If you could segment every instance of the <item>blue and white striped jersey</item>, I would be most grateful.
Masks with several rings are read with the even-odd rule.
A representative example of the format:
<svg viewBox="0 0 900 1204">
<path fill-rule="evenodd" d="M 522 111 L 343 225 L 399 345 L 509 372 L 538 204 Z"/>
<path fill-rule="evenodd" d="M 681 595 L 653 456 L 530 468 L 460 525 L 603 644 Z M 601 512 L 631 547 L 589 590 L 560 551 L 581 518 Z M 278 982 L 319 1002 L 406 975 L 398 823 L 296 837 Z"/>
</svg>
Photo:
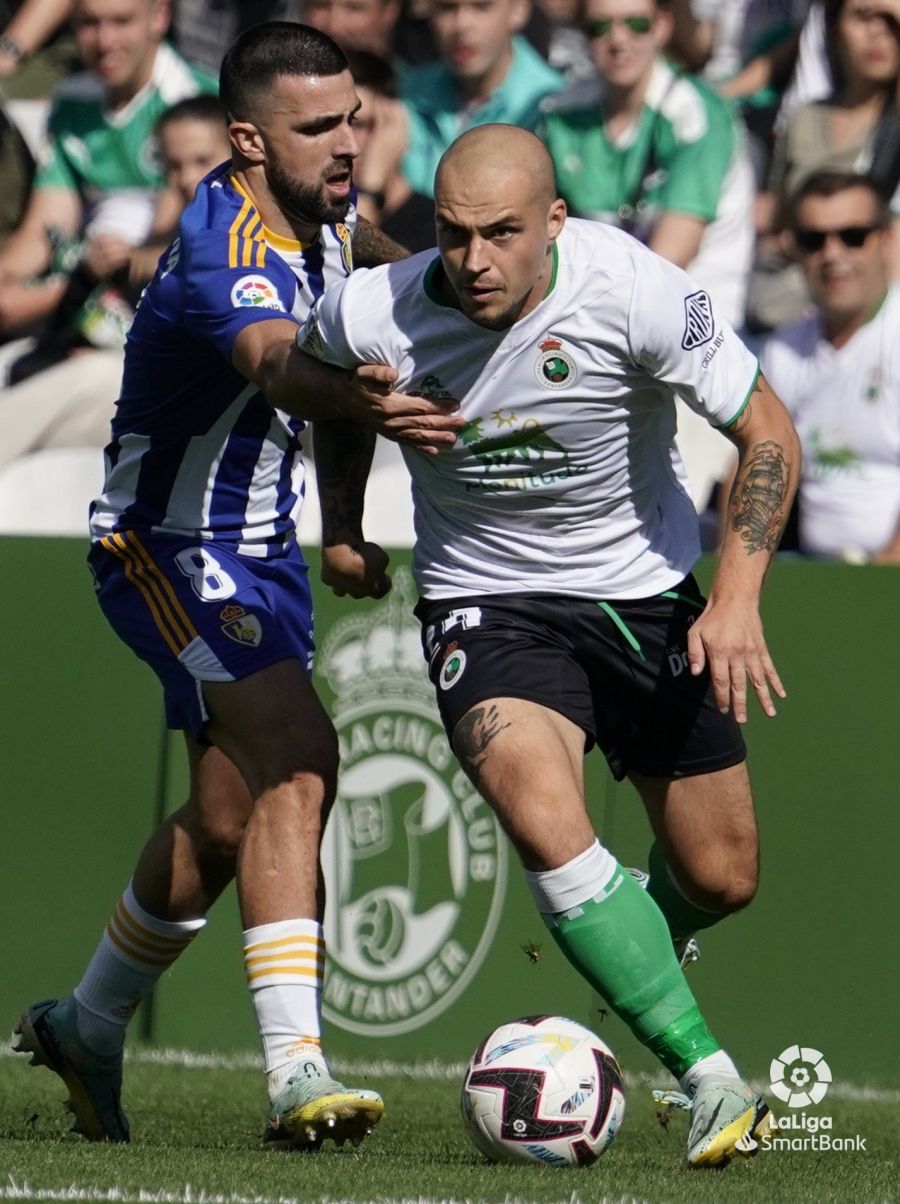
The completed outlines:
<svg viewBox="0 0 900 1204">
<path fill-rule="evenodd" d="M 300 324 L 328 284 L 349 274 L 352 268 L 351 237 L 356 211 L 351 208 L 346 222 L 323 227 L 319 239 L 309 245 L 281 237 L 264 227 L 252 201 L 230 174 L 230 162 L 214 170 L 201 183 L 138 308 L 126 345 L 123 385 L 107 448 L 104 493 L 91 505 L 90 528 L 94 541 L 119 530 L 153 531 L 228 542 L 245 554 L 266 559 L 293 539 L 296 510 L 304 489 L 299 437 L 305 423 L 272 407 L 258 389 L 231 367 L 231 351 L 236 337 L 248 323 L 286 317 Z"/>
</svg>

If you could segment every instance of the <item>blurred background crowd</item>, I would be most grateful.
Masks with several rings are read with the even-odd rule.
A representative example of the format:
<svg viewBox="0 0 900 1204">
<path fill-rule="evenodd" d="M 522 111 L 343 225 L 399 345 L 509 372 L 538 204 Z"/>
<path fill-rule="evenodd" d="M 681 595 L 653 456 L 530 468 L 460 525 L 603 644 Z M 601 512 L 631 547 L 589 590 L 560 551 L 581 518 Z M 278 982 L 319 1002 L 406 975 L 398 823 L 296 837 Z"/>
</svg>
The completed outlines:
<svg viewBox="0 0 900 1204">
<path fill-rule="evenodd" d="M 759 354 L 767 375 L 794 415 L 806 454 L 800 500 L 782 546 L 809 556 L 900 562 L 900 302 L 894 282 L 900 272 L 900 126 L 900 0 L 503 0 L 19 0 L 0 1 L 0 529 L 15 529 L 40 495 L 66 490 L 65 459 L 41 453 L 103 448 L 119 384 L 125 335 L 135 305 L 200 178 L 229 155 L 225 117 L 214 94 L 224 49 L 245 27 L 270 19 L 303 21 L 333 36 L 346 51 L 362 104 L 356 128 L 361 151 L 355 167 L 359 212 L 413 252 L 433 246 L 432 177 L 440 155 L 458 134 L 476 123 L 507 122 L 532 129 L 547 143 L 571 214 L 620 226 L 690 273 Z M 714 545 L 731 470 L 731 444 L 681 405 L 678 438 L 709 548 Z"/>
</svg>

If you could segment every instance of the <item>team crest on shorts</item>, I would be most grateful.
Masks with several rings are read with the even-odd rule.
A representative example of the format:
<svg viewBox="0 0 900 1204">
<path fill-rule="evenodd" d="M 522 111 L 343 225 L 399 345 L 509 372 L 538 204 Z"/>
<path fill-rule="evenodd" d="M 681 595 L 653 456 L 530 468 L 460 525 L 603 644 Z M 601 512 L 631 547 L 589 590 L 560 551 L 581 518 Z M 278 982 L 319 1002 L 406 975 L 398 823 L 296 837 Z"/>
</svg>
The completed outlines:
<svg viewBox="0 0 900 1204">
<path fill-rule="evenodd" d="M 393 576 L 393 589 L 385 600 L 337 620 L 322 636 L 318 678 L 338 734 L 341 766 L 336 799 L 323 837 L 322 862 L 330 904 L 325 917 L 326 952 L 322 1001 L 323 1017 L 345 1031 L 377 1038 L 410 1033 L 435 1021 L 468 991 L 488 957 L 502 914 L 506 887 L 507 847 L 495 817 L 452 756 L 423 659 L 420 633 L 411 611 L 418 595 L 408 567 L 401 565 Z"/>
<path fill-rule="evenodd" d="M 438 680 L 441 690 L 448 690 L 459 681 L 465 669 L 467 659 L 465 651 L 451 644 L 447 651 L 447 654 L 441 668 Z"/>
<path fill-rule="evenodd" d="M 278 296 L 275 286 L 266 278 L 260 275 L 249 275 L 239 278 L 232 287 L 230 295 L 232 306 L 236 308 L 257 308 L 284 311 L 284 306 Z"/>
<path fill-rule="evenodd" d="M 541 385 L 556 390 L 567 388 L 576 380 L 576 370 L 574 361 L 563 349 L 559 340 L 549 337 L 539 344 L 539 355 L 534 368 L 536 378 Z"/>
<path fill-rule="evenodd" d="M 685 318 L 685 326 L 682 342 L 683 350 L 690 350 L 708 343 L 713 335 L 715 326 L 710 296 L 704 291 L 699 291 L 684 298 Z"/>
<path fill-rule="evenodd" d="M 220 618 L 229 618 L 223 624 L 221 629 L 228 638 L 240 644 L 250 645 L 256 648 L 262 641 L 262 626 L 256 615 L 248 614 L 241 606 L 233 605 L 225 608 L 220 614 Z"/>
</svg>

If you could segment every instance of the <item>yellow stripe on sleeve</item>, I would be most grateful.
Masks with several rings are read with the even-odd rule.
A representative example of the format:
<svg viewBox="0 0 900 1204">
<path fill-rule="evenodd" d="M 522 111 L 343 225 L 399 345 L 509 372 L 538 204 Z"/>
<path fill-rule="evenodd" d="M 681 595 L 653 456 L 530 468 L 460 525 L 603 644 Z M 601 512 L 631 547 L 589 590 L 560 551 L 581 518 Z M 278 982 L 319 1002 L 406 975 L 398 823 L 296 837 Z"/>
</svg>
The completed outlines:
<svg viewBox="0 0 900 1204">
<path fill-rule="evenodd" d="M 232 268 L 238 267 L 238 259 L 239 243 L 238 236 L 242 225 L 252 210 L 252 205 L 249 197 L 246 195 L 240 210 L 229 228 L 229 257 L 228 266 Z"/>
</svg>

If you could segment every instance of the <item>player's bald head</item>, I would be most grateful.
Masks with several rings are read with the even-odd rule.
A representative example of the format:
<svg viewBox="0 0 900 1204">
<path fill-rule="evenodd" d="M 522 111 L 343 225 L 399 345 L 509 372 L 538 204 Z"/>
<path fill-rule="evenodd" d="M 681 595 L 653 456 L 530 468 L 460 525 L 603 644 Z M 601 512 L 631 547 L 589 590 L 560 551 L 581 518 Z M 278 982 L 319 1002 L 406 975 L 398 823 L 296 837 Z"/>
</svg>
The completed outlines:
<svg viewBox="0 0 900 1204">
<path fill-rule="evenodd" d="M 435 182 L 436 202 L 452 195 L 479 195 L 483 202 L 519 206 L 536 202 L 542 207 L 549 207 L 558 196 L 552 160 L 544 144 L 533 134 L 519 127 L 505 124 L 488 124 L 471 129 L 459 137 L 446 151 L 439 162 Z"/>
<path fill-rule="evenodd" d="M 439 165 L 435 185 L 435 223 L 444 276 L 460 307 L 473 321 L 489 329 L 506 329 L 526 314 L 543 298 L 553 277 L 553 248 L 566 220 L 565 202 L 557 196 L 551 160 L 544 146 L 533 134 L 515 126 L 495 124 L 478 127 L 462 135 L 445 153 Z"/>
</svg>

